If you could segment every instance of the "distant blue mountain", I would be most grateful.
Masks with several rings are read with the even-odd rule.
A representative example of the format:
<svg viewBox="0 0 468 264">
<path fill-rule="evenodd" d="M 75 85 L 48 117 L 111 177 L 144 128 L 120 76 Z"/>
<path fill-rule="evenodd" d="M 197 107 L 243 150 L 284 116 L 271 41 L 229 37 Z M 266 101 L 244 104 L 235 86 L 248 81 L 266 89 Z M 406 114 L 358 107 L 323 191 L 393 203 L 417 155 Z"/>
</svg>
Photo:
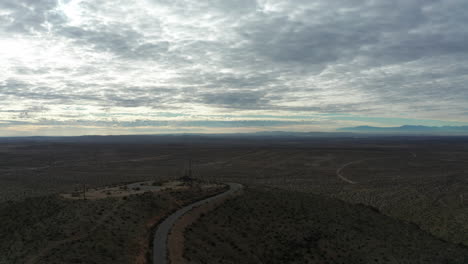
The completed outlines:
<svg viewBox="0 0 468 264">
<path fill-rule="evenodd" d="M 405 125 L 398 127 L 382 127 L 364 126 L 350 127 L 340 128 L 336 130 L 346 132 L 364 133 L 403 134 L 416 134 L 455 135 L 468 135 L 468 126 L 442 126 L 438 127 L 434 126 Z"/>
</svg>

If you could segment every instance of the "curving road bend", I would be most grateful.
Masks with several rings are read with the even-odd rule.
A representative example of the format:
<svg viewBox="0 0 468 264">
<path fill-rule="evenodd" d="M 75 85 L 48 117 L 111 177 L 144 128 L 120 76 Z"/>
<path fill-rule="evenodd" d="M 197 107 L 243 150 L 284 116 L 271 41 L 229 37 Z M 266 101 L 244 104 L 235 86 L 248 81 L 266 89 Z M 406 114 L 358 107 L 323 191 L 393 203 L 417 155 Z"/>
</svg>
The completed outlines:
<svg viewBox="0 0 468 264">
<path fill-rule="evenodd" d="M 343 177 L 342 171 L 347 167 L 354 164 L 363 162 L 369 160 L 367 159 L 360 159 L 362 160 L 358 160 L 347 163 L 343 165 L 339 168 L 336 170 L 336 174 L 338 177 L 338 178 L 347 183 L 351 184 L 355 184 L 358 183 L 349 179 L 344 176 Z"/>
<path fill-rule="evenodd" d="M 345 177 L 342 173 L 343 170 L 347 167 L 354 164 L 361 163 L 366 161 L 384 159 L 389 159 L 384 157 L 383 157 L 381 158 L 369 158 L 357 160 L 347 163 L 343 165 L 339 168 L 336 170 L 336 174 L 338 177 L 338 178 L 347 183 L 352 184 L 357 184 L 358 182 L 351 180 Z M 413 159 L 417 158 L 417 154 L 413 152 L 410 152 L 411 156 Z"/>
<path fill-rule="evenodd" d="M 353 181 L 345 177 L 342 173 L 343 170 L 347 167 L 354 164 L 361 163 L 366 161 L 382 159 L 386 159 L 384 158 L 365 158 L 367 159 L 362 159 L 350 162 L 343 165 L 339 168 L 336 170 L 336 174 L 338 177 L 338 178 L 347 183 L 352 184 L 356 184 L 359 182 Z"/>
<path fill-rule="evenodd" d="M 167 255 L 167 242 L 169 233 L 174 224 L 179 218 L 192 209 L 206 203 L 214 201 L 232 194 L 242 188 L 242 184 L 232 183 L 228 183 L 230 189 L 222 193 L 205 199 L 194 203 L 184 207 L 178 210 L 165 219 L 157 228 L 153 240 L 153 264 L 168 264 Z"/>
</svg>

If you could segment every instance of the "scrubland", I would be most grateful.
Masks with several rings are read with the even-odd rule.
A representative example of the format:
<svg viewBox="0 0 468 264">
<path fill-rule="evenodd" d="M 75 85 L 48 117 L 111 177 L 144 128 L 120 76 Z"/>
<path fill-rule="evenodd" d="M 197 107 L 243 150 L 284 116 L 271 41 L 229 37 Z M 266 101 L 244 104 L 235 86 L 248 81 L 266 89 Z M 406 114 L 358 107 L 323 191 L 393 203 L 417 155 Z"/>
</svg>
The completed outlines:
<svg viewBox="0 0 468 264">
<path fill-rule="evenodd" d="M 53 195 L 30 198 L 20 201 L 4 203 L 0 208 L 0 263 L 24 263 L 28 264 L 39 263 L 144 263 L 151 257 L 150 246 L 152 230 L 158 222 L 171 212 L 184 205 L 221 191 L 222 188 L 200 189 L 195 185 L 187 189 L 179 190 L 166 190 L 156 193 L 148 192 L 121 198 L 109 198 L 90 200 L 72 200 Z"/>
<path fill-rule="evenodd" d="M 227 202 L 216 210 L 205 215 L 187 230 L 185 258 L 191 263 L 461 263 L 468 261 L 468 248 L 443 241 L 423 231 L 415 225 L 385 216 L 374 209 L 363 205 L 351 205 L 335 199 L 316 195 L 273 189 L 250 188 L 242 195 Z"/>
<path fill-rule="evenodd" d="M 177 194 L 142 194 L 129 196 L 126 200 L 114 198 L 89 201 L 61 199 L 59 194 L 72 192 L 84 187 L 95 188 L 132 182 L 155 180 L 161 182 L 182 177 L 189 161 L 193 161 L 193 177 L 204 182 L 235 182 L 244 184 L 247 188 L 246 193 L 202 218 L 187 234 L 194 246 L 187 247 L 187 257 L 194 261 L 201 261 L 210 256 L 221 261 L 221 255 L 213 255 L 198 246 L 211 241 L 217 245 L 207 245 L 230 255 L 242 249 L 250 263 L 268 263 L 268 252 L 285 261 L 303 263 L 301 260 L 337 263 L 349 257 L 358 263 L 372 263 L 376 260 L 391 263 L 412 263 L 425 263 L 424 259 L 435 259 L 431 263 L 460 263 L 468 243 L 468 140 L 464 138 L 361 138 L 329 139 L 265 138 L 259 139 L 205 138 L 193 140 L 183 137 L 170 142 L 118 143 L 77 142 L 73 143 L 33 142 L 0 143 L 0 263 L 21 263 L 37 255 L 52 243 L 60 243 L 38 258 L 43 263 L 75 263 L 85 259 L 84 263 L 144 263 L 145 258 L 139 249 L 148 247 L 148 236 L 151 232 L 145 222 L 168 213 L 181 204 L 180 200 L 192 200 L 204 195 L 199 193 L 181 192 Z M 233 240 L 218 237 L 238 231 L 246 236 L 233 236 Z M 253 238 L 259 246 L 260 252 L 249 252 Z M 211 226 L 217 231 L 203 236 L 199 231 Z M 364 254 L 375 258 L 370 260 Z M 143 262 L 131 262 L 136 259 Z"/>
</svg>

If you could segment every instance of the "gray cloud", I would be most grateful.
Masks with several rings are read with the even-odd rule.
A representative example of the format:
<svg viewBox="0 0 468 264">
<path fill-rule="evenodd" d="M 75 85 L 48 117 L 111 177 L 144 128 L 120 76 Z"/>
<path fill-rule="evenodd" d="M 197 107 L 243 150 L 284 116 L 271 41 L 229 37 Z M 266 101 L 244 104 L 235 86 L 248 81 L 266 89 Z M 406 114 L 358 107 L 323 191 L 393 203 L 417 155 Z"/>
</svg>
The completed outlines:
<svg viewBox="0 0 468 264">
<path fill-rule="evenodd" d="M 144 37 L 141 33 L 131 29 L 124 25 L 116 24 L 117 25 L 107 26 L 103 28 L 97 28 L 90 30 L 77 27 L 61 27 L 57 33 L 70 39 L 74 40 L 76 44 L 80 45 L 89 46 L 99 52 L 110 52 L 118 56 L 130 59 L 149 59 L 156 60 L 160 58 L 163 54 L 168 52 L 169 42 L 165 41 L 151 42 L 146 42 Z"/>
<path fill-rule="evenodd" d="M 2 0 L 0 3 L 0 9 L 8 12 L 2 17 L 3 28 L 9 31 L 28 33 L 35 31 L 46 31 L 48 27 L 43 23 L 48 22 L 52 24 L 56 24 L 63 23 L 66 19 L 61 15 L 53 10 L 58 6 L 58 0 L 18 0 L 14 1 Z"/>
<path fill-rule="evenodd" d="M 226 92 L 228 93 L 223 93 L 203 94 L 201 97 L 201 101 L 206 104 L 213 104 L 219 106 L 230 108 L 251 109 L 255 109 L 261 107 L 266 104 L 268 104 L 268 100 L 264 96 L 264 92 Z"/>
<path fill-rule="evenodd" d="M 163 109 L 189 113 L 214 114 L 221 111 L 243 114 L 246 110 L 261 115 L 273 112 L 290 113 L 345 113 L 377 116 L 410 115 L 414 118 L 431 118 L 468 120 L 467 112 L 468 28 L 468 2 L 461 0 L 365 0 L 353 1 L 341 0 L 297 1 L 273 0 L 212 0 L 206 1 L 184 0 L 143 0 L 106 2 L 85 0 L 81 1 L 25 0 L 12 1 L 0 0 L 0 28 L 4 41 L 0 57 L 4 63 L 0 80 L 0 100 L 8 102 L 0 110 L 5 113 L 23 113 L 24 118 L 34 119 L 33 111 L 24 111 L 35 105 L 50 107 L 48 119 L 74 116 L 81 111 L 68 113 L 52 109 L 49 105 L 64 108 L 85 105 L 99 109 L 123 108 L 129 111 L 155 111 Z M 21 52 L 15 49 L 16 43 L 23 45 Z"/>
</svg>

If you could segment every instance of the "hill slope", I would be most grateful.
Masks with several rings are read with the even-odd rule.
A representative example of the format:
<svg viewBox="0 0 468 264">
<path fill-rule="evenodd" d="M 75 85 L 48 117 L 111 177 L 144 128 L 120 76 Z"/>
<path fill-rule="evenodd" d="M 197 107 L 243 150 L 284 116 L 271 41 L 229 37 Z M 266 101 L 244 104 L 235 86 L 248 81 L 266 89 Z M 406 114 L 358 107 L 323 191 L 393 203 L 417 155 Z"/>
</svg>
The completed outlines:
<svg viewBox="0 0 468 264">
<path fill-rule="evenodd" d="M 248 189 L 241 197 L 228 201 L 225 205 L 203 217 L 189 229 L 186 235 L 186 258 L 189 263 L 413 263 L 467 263 L 468 259 L 468 249 L 440 240 L 421 230 L 417 226 L 399 221 L 383 215 L 371 208 L 360 205 L 351 205 L 337 200 L 314 195 L 276 190 L 268 190 Z"/>
</svg>

